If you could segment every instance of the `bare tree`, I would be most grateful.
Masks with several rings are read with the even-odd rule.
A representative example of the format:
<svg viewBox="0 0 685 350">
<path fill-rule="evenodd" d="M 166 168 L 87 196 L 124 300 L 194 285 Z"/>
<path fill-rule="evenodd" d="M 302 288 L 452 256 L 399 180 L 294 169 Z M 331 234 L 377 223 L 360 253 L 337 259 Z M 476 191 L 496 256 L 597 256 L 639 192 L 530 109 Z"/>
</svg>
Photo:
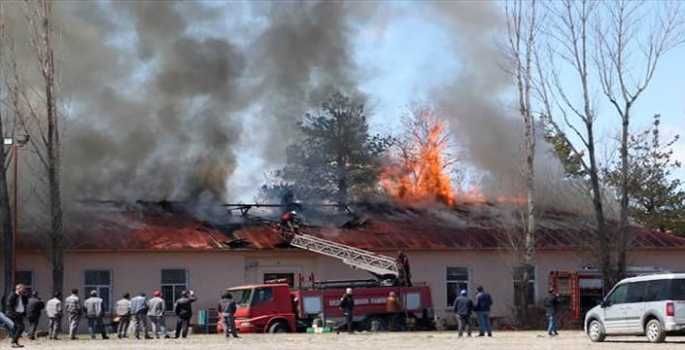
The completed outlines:
<svg viewBox="0 0 685 350">
<path fill-rule="evenodd" d="M 604 3 L 605 10 L 608 15 L 608 22 L 598 16 L 595 31 L 597 38 L 596 48 L 594 59 L 598 70 L 600 83 L 603 93 L 614 108 L 621 121 L 620 152 L 620 224 L 618 234 L 618 254 L 616 266 L 616 278 L 620 278 L 625 274 L 629 239 L 628 235 L 629 196 L 630 181 L 629 174 L 630 164 L 629 151 L 631 111 L 637 100 L 648 87 L 653 78 L 661 58 L 668 51 L 685 40 L 679 2 L 667 2 L 657 5 L 662 6 L 651 21 L 647 21 L 652 27 L 645 31 L 643 14 L 639 11 L 644 9 L 644 1 L 619 0 Z M 642 62 L 633 62 L 636 55 Z"/>
<path fill-rule="evenodd" d="M 537 86 L 545 111 L 545 121 L 561 140 L 576 164 L 592 202 L 596 223 L 596 236 L 588 243 L 595 247 L 600 271 L 603 275 L 605 288 L 609 288 L 624 276 L 629 241 L 627 209 L 628 192 L 624 190 L 621 200 L 621 227 L 614 232 L 608 228 L 601 174 L 602 170 L 597 155 L 597 139 L 595 124 L 598 117 L 596 101 L 592 97 L 595 90 L 601 89 L 620 116 L 622 121 L 621 154 L 624 180 L 627 179 L 629 124 L 631 108 L 654 76 L 659 58 L 678 41 L 673 36 L 680 24 L 677 16 L 655 17 L 653 23 L 644 23 L 637 16 L 644 3 L 619 0 L 601 3 L 587 0 L 564 0 L 546 4 L 552 16 L 546 31 L 554 46 L 547 51 L 547 60 L 538 60 L 538 71 L 541 78 Z M 629 80 L 635 68 L 627 60 L 635 45 L 640 48 L 640 41 L 635 39 L 634 34 L 643 32 L 642 24 L 650 26 L 645 28 L 647 43 L 643 48 L 646 70 L 636 82 Z M 570 67 L 571 74 L 577 79 L 575 84 L 561 77 L 562 67 Z M 547 71 L 544 63 L 549 63 L 552 67 Z M 596 72 L 598 79 L 593 78 Z"/>
<path fill-rule="evenodd" d="M 55 60 L 54 55 L 52 2 L 48 0 L 37 0 L 33 1 L 25 0 L 25 16 L 32 34 L 31 44 L 35 53 L 44 88 L 42 93 L 35 92 L 40 98 L 30 98 L 27 94 L 26 89 L 23 89 L 25 107 L 28 111 L 24 120 L 25 127 L 37 130 L 39 135 L 32 138 L 32 144 L 40 162 L 46 173 L 48 198 L 50 255 L 51 254 L 53 290 L 62 292 L 63 288 L 64 271 L 63 256 L 64 250 L 63 219 L 60 182 L 61 150 L 59 118 L 57 106 L 57 99 L 58 93 L 55 74 Z M 34 101 L 40 101 L 41 105 L 34 107 Z M 31 126 L 25 126 L 31 122 Z"/>
<path fill-rule="evenodd" d="M 510 63 L 505 70 L 514 78 L 517 87 L 518 107 L 518 114 L 522 118 L 524 127 L 525 157 L 525 165 L 522 170 L 525 179 L 526 197 L 525 215 L 521 215 L 522 230 L 517 229 L 508 233 L 506 241 L 511 249 L 518 252 L 514 254 L 516 261 L 514 269 L 516 315 L 519 322 L 524 322 L 529 319 L 528 314 L 528 298 L 530 286 L 528 281 L 532 279 L 534 273 L 536 245 L 535 224 L 535 204 L 534 167 L 536 140 L 535 130 L 536 125 L 531 98 L 533 90 L 534 76 L 536 72 L 533 65 L 536 40 L 539 29 L 537 15 L 537 5 L 535 0 L 531 1 L 514 0 L 506 2 L 505 7 L 507 18 L 507 45 L 501 45 L 501 50 Z M 514 237 L 520 233 L 523 237 Z"/>
<path fill-rule="evenodd" d="M 13 224 L 11 218 L 11 211 L 7 177 L 8 149 L 3 149 L 0 153 L 0 162 L 3 166 L 0 172 L 0 230 L 2 230 L 2 245 L 4 272 L 3 276 L 4 284 L 3 296 L 8 296 L 11 292 L 14 279 L 13 273 L 15 260 L 13 247 L 15 238 L 13 234 Z M 9 43 L 5 9 L 2 3 L 0 3 L 0 68 L 3 77 L 7 77 L 6 70 L 6 65 L 8 54 L 7 49 Z M 0 109 L 0 137 L 6 136 L 6 121 L 9 119 L 5 113 L 6 109 L 4 105 Z M 0 84 L 0 95 L 4 101 L 8 92 Z"/>
</svg>

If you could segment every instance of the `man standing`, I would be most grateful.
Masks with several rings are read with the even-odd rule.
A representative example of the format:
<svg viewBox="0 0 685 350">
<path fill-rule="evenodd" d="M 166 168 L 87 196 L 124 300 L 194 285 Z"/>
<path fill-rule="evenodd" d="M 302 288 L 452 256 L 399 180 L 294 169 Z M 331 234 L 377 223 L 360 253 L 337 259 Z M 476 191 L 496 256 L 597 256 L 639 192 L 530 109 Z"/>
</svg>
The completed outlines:
<svg viewBox="0 0 685 350">
<path fill-rule="evenodd" d="M 60 332 L 61 326 L 61 321 L 63 316 L 62 309 L 62 304 L 61 300 L 62 296 L 60 292 L 55 292 L 53 298 L 48 301 L 46 305 L 46 310 L 47 316 L 49 320 L 49 339 L 54 340 L 59 340 L 58 336 Z"/>
<path fill-rule="evenodd" d="M 227 339 L 231 334 L 234 338 L 238 338 L 237 331 L 236 331 L 234 314 L 235 314 L 237 307 L 235 302 L 232 297 L 230 293 L 226 292 L 221 298 L 219 302 L 219 309 L 222 313 L 222 324 L 224 329 L 224 333 Z"/>
<path fill-rule="evenodd" d="M 548 324 L 547 330 L 549 336 L 554 336 L 558 335 L 556 327 L 556 318 L 559 304 L 558 293 L 551 287 L 547 296 L 544 301 L 545 312 Z"/>
<path fill-rule="evenodd" d="M 69 333 L 71 341 L 77 339 L 76 334 L 77 336 L 78 326 L 81 318 L 82 310 L 81 304 L 78 295 L 78 289 L 72 289 L 70 296 L 65 299 L 65 303 L 64 307 L 67 313 L 69 324 Z"/>
<path fill-rule="evenodd" d="M 125 293 L 122 298 L 116 304 L 115 309 L 115 313 L 119 320 L 117 331 L 117 337 L 120 339 L 127 338 L 127 333 L 131 318 L 131 306 L 130 295 L 129 293 Z"/>
<path fill-rule="evenodd" d="M 29 330 L 28 334 L 30 340 L 35 340 L 35 335 L 42 310 L 45 308 L 45 304 L 41 298 L 40 299 L 38 291 L 33 291 L 31 296 L 28 300 L 27 312 L 27 316 L 29 323 Z"/>
<path fill-rule="evenodd" d="M 400 272 L 404 279 L 406 287 L 407 286 L 412 286 L 411 281 L 411 275 L 410 266 L 408 258 L 404 252 L 402 251 L 398 251 L 398 256 L 397 260 L 400 266 L 401 270 Z"/>
<path fill-rule="evenodd" d="M 149 318 L 152 329 L 152 333 L 154 334 L 155 338 L 159 339 L 159 330 L 163 334 L 164 338 L 170 338 L 168 334 L 165 325 L 164 317 L 165 309 L 165 301 L 161 297 L 162 294 L 161 291 L 155 291 L 152 298 L 147 302 L 148 308 L 147 316 Z"/>
<path fill-rule="evenodd" d="M 181 294 L 181 297 L 176 301 L 174 309 L 175 313 L 178 317 L 177 325 L 175 334 L 175 338 L 179 338 L 179 335 L 186 339 L 190 320 L 192 317 L 192 303 L 198 299 L 195 296 L 193 291 L 188 291 L 184 290 Z"/>
<path fill-rule="evenodd" d="M 458 336 L 461 338 L 465 329 L 468 337 L 471 337 L 471 316 L 473 309 L 473 303 L 471 299 L 467 297 L 467 290 L 462 290 L 459 297 L 456 298 L 454 305 L 454 312 L 457 317 L 459 332 Z"/>
<path fill-rule="evenodd" d="M 17 284 L 14 292 L 7 299 L 7 303 L 6 310 L 10 319 L 14 322 L 14 328 L 11 336 L 12 342 L 11 344 L 12 348 L 20 348 L 24 346 L 17 343 L 24 330 L 24 319 L 28 302 L 28 298 L 23 284 Z"/>
<path fill-rule="evenodd" d="M 492 299 L 489 293 L 485 292 L 482 286 L 478 286 L 477 289 L 476 302 L 474 308 L 477 317 L 479 330 L 479 337 L 483 337 L 486 331 L 489 338 L 492 336 L 492 327 L 489 315 L 492 303 Z"/>
<path fill-rule="evenodd" d="M 95 328 L 99 329 L 102 339 L 108 339 L 105 327 L 103 326 L 102 319 L 104 312 L 103 299 L 98 297 L 98 294 L 96 290 L 92 290 L 90 293 L 90 297 L 84 302 L 84 307 L 86 315 L 88 322 L 88 328 L 91 339 L 95 339 Z"/>
<path fill-rule="evenodd" d="M 146 318 L 147 313 L 148 309 L 144 292 L 141 292 L 140 294 L 132 299 L 130 303 L 131 313 L 132 322 L 134 330 L 134 335 L 136 339 L 140 339 L 140 331 L 142 327 L 145 339 L 153 339 L 148 333 Z"/>
<path fill-rule="evenodd" d="M 397 330 L 398 326 L 398 321 L 400 310 L 400 306 L 397 298 L 394 292 L 390 292 L 386 300 L 386 311 L 389 315 L 389 325 L 388 329 L 391 331 Z"/>
<path fill-rule="evenodd" d="M 347 288 L 345 294 L 341 297 L 339 306 L 345 318 L 348 333 L 353 335 L 353 317 L 354 303 L 353 292 L 352 288 Z M 338 334 L 341 328 L 340 326 L 337 330 Z"/>
</svg>

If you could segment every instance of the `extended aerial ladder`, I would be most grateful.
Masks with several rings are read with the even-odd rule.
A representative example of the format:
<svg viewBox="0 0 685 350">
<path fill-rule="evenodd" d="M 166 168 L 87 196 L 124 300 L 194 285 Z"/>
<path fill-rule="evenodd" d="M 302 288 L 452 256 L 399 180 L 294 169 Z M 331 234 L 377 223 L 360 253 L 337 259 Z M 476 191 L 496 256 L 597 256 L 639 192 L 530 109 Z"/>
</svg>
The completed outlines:
<svg viewBox="0 0 685 350">
<path fill-rule="evenodd" d="M 401 275 L 396 260 L 390 257 L 373 253 L 365 250 L 334 242 L 308 234 L 300 233 L 293 235 L 290 241 L 290 245 L 295 247 L 331 257 L 339 259 L 344 263 L 355 268 L 367 271 L 384 278 L 389 278 L 396 279 Z"/>
<path fill-rule="evenodd" d="M 274 223 L 274 230 L 283 242 L 287 242 L 291 246 L 335 258 L 354 268 L 367 271 L 374 275 L 383 282 L 388 282 L 395 283 L 400 282 L 404 277 L 398 262 L 394 258 L 378 254 L 354 247 L 335 242 L 306 233 L 299 226 L 295 231 Z M 234 210 L 240 210 L 242 216 L 247 216 L 247 212 L 253 207 L 280 207 L 283 205 L 271 204 L 256 204 L 252 205 L 240 204 L 231 205 L 227 204 L 229 211 Z"/>
</svg>

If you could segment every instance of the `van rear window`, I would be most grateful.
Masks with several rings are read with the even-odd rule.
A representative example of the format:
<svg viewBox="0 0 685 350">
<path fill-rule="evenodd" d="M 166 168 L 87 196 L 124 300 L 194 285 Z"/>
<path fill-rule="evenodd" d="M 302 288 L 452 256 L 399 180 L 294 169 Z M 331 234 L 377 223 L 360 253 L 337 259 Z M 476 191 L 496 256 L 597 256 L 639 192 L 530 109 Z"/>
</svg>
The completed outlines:
<svg viewBox="0 0 685 350">
<path fill-rule="evenodd" d="M 671 294 L 669 299 L 674 300 L 685 300 L 685 279 L 674 279 L 672 280 L 671 281 L 671 289 L 670 287 Z"/>
</svg>

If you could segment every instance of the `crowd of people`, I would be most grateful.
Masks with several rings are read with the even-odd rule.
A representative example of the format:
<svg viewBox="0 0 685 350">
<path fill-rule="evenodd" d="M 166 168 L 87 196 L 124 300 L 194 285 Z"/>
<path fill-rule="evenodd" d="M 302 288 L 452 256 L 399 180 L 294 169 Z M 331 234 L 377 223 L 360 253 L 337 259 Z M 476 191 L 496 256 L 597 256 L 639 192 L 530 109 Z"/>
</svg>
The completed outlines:
<svg viewBox="0 0 685 350">
<path fill-rule="evenodd" d="M 479 337 L 483 337 L 487 333 L 488 338 L 492 336 L 492 325 L 490 317 L 490 310 L 493 303 L 492 297 L 486 292 L 482 286 L 478 286 L 475 302 L 468 297 L 466 290 L 461 290 L 453 305 L 454 314 L 457 320 L 458 326 L 458 336 L 462 337 L 465 331 L 469 338 L 471 335 L 471 322 L 473 314 L 475 313 L 478 325 Z M 548 292 L 548 296 L 544 300 L 545 313 L 548 335 L 553 336 L 558 335 L 556 324 L 557 316 L 560 304 L 559 295 L 552 287 Z"/>
<path fill-rule="evenodd" d="M 68 297 L 63 300 L 61 293 L 57 292 L 46 303 L 39 297 L 39 293 L 35 291 L 28 296 L 24 285 L 18 284 L 3 304 L 3 315 L 7 316 L 13 325 L 10 329 L 13 349 L 25 347 L 18 342 L 25 332 L 25 319 L 28 319 L 29 325 L 27 335 L 28 339 L 34 340 L 41 315 L 44 310 L 48 318 L 48 339 L 59 340 L 62 320 L 67 317 L 69 338 L 75 341 L 81 320 L 85 317 L 87 321 L 88 331 L 91 339 L 95 339 L 98 332 L 102 339 L 109 339 L 107 328 L 103 322 L 106 306 L 95 290 L 91 291 L 88 298 L 82 302 L 77 289 L 73 289 Z M 167 331 L 165 320 L 166 304 L 160 291 L 155 291 L 149 300 L 144 292 L 132 298 L 127 292 L 115 304 L 111 323 L 115 330 L 119 339 L 128 338 L 130 334 L 137 339 L 171 338 Z M 174 304 L 173 311 L 177 317 L 177 321 L 174 338 L 186 338 L 193 313 L 192 305 L 197 299 L 194 292 L 184 290 Z M 226 337 L 238 337 L 235 325 L 234 316 L 237 307 L 230 294 L 225 292 L 218 304 Z M 147 329 L 149 323 L 151 330 Z"/>
</svg>

